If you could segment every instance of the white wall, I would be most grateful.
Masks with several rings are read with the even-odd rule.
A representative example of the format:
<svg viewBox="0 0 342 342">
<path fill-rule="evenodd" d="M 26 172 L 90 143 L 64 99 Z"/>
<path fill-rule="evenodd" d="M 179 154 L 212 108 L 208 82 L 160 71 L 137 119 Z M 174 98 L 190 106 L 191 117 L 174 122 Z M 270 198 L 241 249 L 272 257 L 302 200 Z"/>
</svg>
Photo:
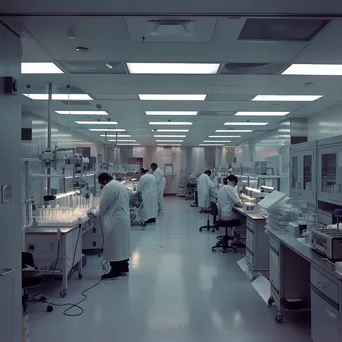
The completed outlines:
<svg viewBox="0 0 342 342">
<path fill-rule="evenodd" d="M 12 189 L 11 199 L 10 203 L 4 204 L 0 201 L 0 268 L 9 268 L 14 269 L 14 283 L 7 288 L 4 283 L 8 277 L 1 277 L 0 281 L 3 285 L 0 284 L 0 296 L 1 300 L 0 307 L 0 341 L 16 342 L 21 341 L 21 204 L 20 163 L 21 149 L 20 151 L 21 133 L 21 105 L 19 99 L 19 95 L 5 95 L 3 87 L 4 83 L 3 79 L 0 79 L 0 155 L 1 159 L 0 176 L 0 187 L 7 184 L 11 185 Z M 20 39 L 14 35 L 0 24 L 0 78 L 5 76 L 20 77 L 21 46 Z M 12 330 L 12 336 L 3 336 L 6 330 Z M 10 304 L 8 308 L 6 304 L 8 300 Z"/>
</svg>

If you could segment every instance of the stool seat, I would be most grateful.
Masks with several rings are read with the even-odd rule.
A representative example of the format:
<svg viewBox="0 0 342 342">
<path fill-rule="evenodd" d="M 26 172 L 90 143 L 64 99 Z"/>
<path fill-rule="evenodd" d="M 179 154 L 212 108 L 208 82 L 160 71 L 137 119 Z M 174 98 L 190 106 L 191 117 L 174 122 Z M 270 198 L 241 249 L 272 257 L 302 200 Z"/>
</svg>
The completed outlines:
<svg viewBox="0 0 342 342">
<path fill-rule="evenodd" d="M 220 227 L 224 227 L 222 228 L 229 227 L 227 228 L 234 227 L 242 225 L 241 224 L 240 220 L 236 219 L 231 219 L 233 220 L 215 220 L 215 226 Z"/>
</svg>

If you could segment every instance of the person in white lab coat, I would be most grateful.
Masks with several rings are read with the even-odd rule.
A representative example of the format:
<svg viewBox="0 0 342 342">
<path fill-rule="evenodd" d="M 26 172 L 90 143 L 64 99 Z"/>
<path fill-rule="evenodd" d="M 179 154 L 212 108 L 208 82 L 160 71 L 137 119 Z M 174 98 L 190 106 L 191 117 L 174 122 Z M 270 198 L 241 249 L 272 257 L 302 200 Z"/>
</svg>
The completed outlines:
<svg viewBox="0 0 342 342">
<path fill-rule="evenodd" d="M 211 181 L 210 176 L 211 176 L 211 172 L 210 170 L 206 170 L 197 180 L 198 200 L 198 205 L 201 209 L 204 208 L 209 208 L 210 204 L 210 192 L 215 188 L 215 184 Z"/>
<path fill-rule="evenodd" d="M 156 178 L 158 197 L 158 213 L 162 215 L 163 215 L 164 211 L 164 198 L 163 198 L 165 187 L 166 181 L 165 179 L 165 182 L 163 181 L 164 177 L 163 171 L 160 169 L 156 163 L 152 163 L 151 166 L 152 171 L 155 178 Z"/>
<path fill-rule="evenodd" d="M 234 205 L 242 207 L 241 199 L 239 198 L 236 185 L 237 185 L 238 181 L 237 177 L 234 175 L 230 175 L 223 181 L 224 185 L 219 189 L 217 203 L 218 207 L 218 218 L 221 220 L 231 220 L 239 218 L 232 210 Z"/>
<path fill-rule="evenodd" d="M 152 174 L 148 173 L 147 169 L 142 168 L 141 170 L 142 176 L 138 182 L 137 191 L 141 194 L 143 202 L 143 219 L 145 223 L 155 223 L 158 212 L 158 202 L 157 187 L 156 178 Z"/>
<path fill-rule="evenodd" d="M 123 275 L 128 275 L 129 269 L 129 259 L 131 254 L 130 245 L 130 233 L 131 227 L 129 205 L 129 194 L 126 187 L 112 178 L 108 173 L 103 173 L 98 176 L 98 181 L 102 189 L 98 211 L 98 212 L 101 217 L 101 221 L 104 237 L 104 259 L 111 264 L 108 272 L 102 276 L 102 279 L 112 279 L 117 278 Z"/>
</svg>

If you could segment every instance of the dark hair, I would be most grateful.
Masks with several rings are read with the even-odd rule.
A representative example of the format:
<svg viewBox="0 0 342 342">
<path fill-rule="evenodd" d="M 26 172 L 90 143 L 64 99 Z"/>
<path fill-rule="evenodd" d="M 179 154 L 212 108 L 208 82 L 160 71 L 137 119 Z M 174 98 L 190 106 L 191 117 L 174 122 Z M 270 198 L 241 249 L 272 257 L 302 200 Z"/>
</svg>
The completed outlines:
<svg viewBox="0 0 342 342">
<path fill-rule="evenodd" d="M 141 173 L 144 174 L 148 173 L 148 169 L 144 168 L 141 168 Z"/>
<path fill-rule="evenodd" d="M 209 176 L 211 176 L 211 171 L 209 170 L 205 170 L 207 171 L 203 172 Z"/>
<path fill-rule="evenodd" d="M 151 166 L 151 168 L 155 167 L 156 168 L 159 166 L 155 163 L 152 163 Z"/>
<path fill-rule="evenodd" d="M 100 184 L 104 184 L 105 181 L 109 182 L 109 181 L 113 180 L 113 177 L 107 173 L 102 173 L 98 176 L 98 180 Z"/>
<path fill-rule="evenodd" d="M 234 175 L 232 174 L 228 176 L 227 179 L 228 181 L 235 182 L 235 184 L 238 184 L 238 178 Z"/>
<path fill-rule="evenodd" d="M 226 185 L 228 184 L 228 177 L 225 177 L 223 180 L 223 184 Z"/>
</svg>

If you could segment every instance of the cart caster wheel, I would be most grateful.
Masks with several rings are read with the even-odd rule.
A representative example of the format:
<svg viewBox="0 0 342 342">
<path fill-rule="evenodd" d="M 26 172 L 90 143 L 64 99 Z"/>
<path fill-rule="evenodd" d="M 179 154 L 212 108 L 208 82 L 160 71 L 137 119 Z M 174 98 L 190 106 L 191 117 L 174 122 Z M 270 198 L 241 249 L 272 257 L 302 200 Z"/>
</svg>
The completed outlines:
<svg viewBox="0 0 342 342">
<path fill-rule="evenodd" d="M 224 249 L 223 248 L 222 253 L 226 253 L 226 250 Z"/>
<path fill-rule="evenodd" d="M 216 249 L 214 248 L 212 248 L 212 252 L 216 252 Z"/>
<path fill-rule="evenodd" d="M 78 278 L 78 279 L 82 279 L 83 278 L 83 274 L 81 273 L 79 273 Z"/>
<path fill-rule="evenodd" d="M 52 312 L 53 310 L 53 306 L 52 305 L 48 305 L 46 309 L 48 313 Z"/>
<path fill-rule="evenodd" d="M 199 232 L 202 232 L 202 228 L 201 229 L 200 227 Z"/>
<path fill-rule="evenodd" d="M 278 314 L 275 318 L 276 323 L 280 324 L 281 323 L 282 323 L 284 316 L 282 314 Z"/>
<path fill-rule="evenodd" d="M 216 229 L 214 227 L 212 230 L 212 233 L 215 233 Z"/>
<path fill-rule="evenodd" d="M 66 290 L 62 290 L 60 293 L 60 297 L 63 298 L 66 296 Z"/>
<path fill-rule="evenodd" d="M 271 297 L 271 299 L 270 297 L 267 303 L 269 308 L 270 307 L 273 305 L 274 301 L 275 300 Z"/>
</svg>

